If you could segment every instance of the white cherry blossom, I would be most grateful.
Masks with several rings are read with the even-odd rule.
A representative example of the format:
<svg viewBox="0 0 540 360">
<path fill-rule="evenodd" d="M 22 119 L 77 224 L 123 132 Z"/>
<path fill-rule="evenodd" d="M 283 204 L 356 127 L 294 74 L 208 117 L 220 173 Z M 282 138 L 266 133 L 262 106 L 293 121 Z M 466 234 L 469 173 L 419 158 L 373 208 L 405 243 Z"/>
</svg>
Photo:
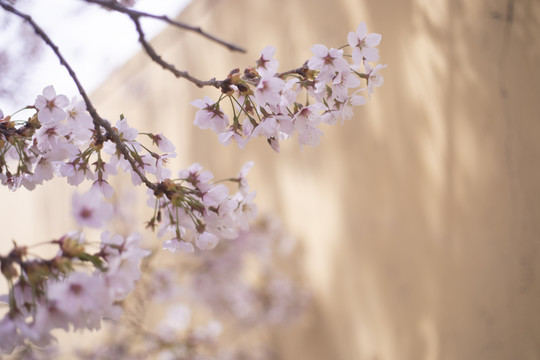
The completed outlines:
<svg viewBox="0 0 540 360">
<path fill-rule="evenodd" d="M 74 194 L 72 200 L 72 214 L 79 225 L 99 228 L 107 221 L 108 221 L 113 213 L 112 205 L 102 200 L 100 195 L 94 189 L 81 195 L 77 193 Z"/>
<path fill-rule="evenodd" d="M 381 38 L 382 38 L 380 34 L 373 33 L 369 34 L 367 32 L 367 26 L 363 21 L 357 28 L 356 32 L 350 32 L 348 35 L 348 42 L 353 50 L 352 54 L 353 60 L 355 64 L 361 64 L 364 59 L 369 62 L 376 62 L 379 58 L 378 50 L 374 47 L 380 44 Z"/>
<path fill-rule="evenodd" d="M 66 116 L 65 107 L 69 105 L 69 99 L 64 95 L 59 95 L 57 96 L 53 86 L 48 86 L 44 88 L 42 95 L 38 95 L 35 101 L 35 106 L 38 110 L 38 117 L 41 123 L 58 122 L 64 120 Z"/>
</svg>

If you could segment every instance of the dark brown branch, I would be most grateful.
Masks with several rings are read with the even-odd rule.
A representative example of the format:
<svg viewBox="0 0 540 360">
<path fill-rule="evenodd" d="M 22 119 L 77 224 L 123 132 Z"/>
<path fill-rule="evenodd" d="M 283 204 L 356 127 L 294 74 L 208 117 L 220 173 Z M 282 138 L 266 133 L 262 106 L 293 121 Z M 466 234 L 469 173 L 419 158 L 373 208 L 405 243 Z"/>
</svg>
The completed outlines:
<svg viewBox="0 0 540 360">
<path fill-rule="evenodd" d="M 183 78 L 193 83 L 199 87 L 210 86 L 224 90 L 224 89 L 231 84 L 225 80 L 216 80 L 215 78 L 205 81 L 195 78 L 186 71 L 179 70 L 173 65 L 165 61 L 155 50 L 150 43 L 146 40 L 145 35 L 137 15 L 129 15 L 135 25 L 139 37 L 139 41 L 148 56 L 155 62 L 178 78 Z M 302 67 L 276 74 L 275 76 L 283 78 L 289 75 L 293 75 L 294 74 L 299 75 L 305 78 L 309 69 L 306 62 Z"/>
<path fill-rule="evenodd" d="M 165 70 L 169 71 L 174 74 L 178 78 L 183 78 L 193 83 L 199 87 L 209 86 L 213 86 L 217 88 L 221 87 L 224 81 L 218 81 L 214 78 L 207 81 L 203 81 L 196 78 L 192 76 L 186 71 L 181 71 L 177 69 L 171 64 L 165 61 L 155 50 L 145 38 L 145 35 L 137 15 L 130 16 L 136 27 L 137 32 L 139 35 L 139 41 L 144 49 L 146 53 L 153 61 L 162 66 Z"/>
<path fill-rule="evenodd" d="M 145 175 L 139 170 L 138 166 L 118 134 L 109 122 L 101 117 L 97 112 L 85 90 L 78 78 L 75 72 L 60 52 L 58 48 L 44 31 L 30 16 L 19 11 L 4 1 L 0 0 L 0 7 L 13 14 L 20 17 L 31 26 L 39 37 L 51 48 L 62 65 L 65 67 L 76 86 L 86 105 L 87 109 L 93 120 L 96 130 L 95 135 L 98 139 L 104 137 L 101 133 L 100 127 L 104 128 L 110 140 L 114 142 L 126 160 L 130 163 L 134 172 L 138 175 L 148 188 L 154 189 L 155 185 L 147 179 Z"/>
<path fill-rule="evenodd" d="M 97 4 L 108 9 L 123 13 L 129 16 L 133 19 L 135 18 L 146 17 L 162 21 L 168 24 L 179 28 L 197 33 L 197 34 L 221 45 L 232 51 L 245 53 L 245 50 L 233 44 L 220 39 L 206 32 L 199 27 L 192 26 L 172 19 L 165 15 L 155 15 L 131 9 L 124 6 L 113 0 L 83 0 L 89 3 Z"/>
</svg>

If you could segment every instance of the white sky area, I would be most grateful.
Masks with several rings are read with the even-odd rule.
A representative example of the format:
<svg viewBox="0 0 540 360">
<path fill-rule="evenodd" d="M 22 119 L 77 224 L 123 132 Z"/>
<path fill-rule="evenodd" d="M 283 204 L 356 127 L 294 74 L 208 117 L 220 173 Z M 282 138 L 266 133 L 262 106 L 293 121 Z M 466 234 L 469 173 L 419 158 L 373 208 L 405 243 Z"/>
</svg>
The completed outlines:
<svg viewBox="0 0 540 360">
<path fill-rule="evenodd" d="M 125 15 L 108 11 L 96 5 L 74 0 L 19 0 L 16 4 L 17 9 L 30 15 L 38 25 L 42 27 L 56 45 L 75 71 L 84 88 L 90 93 L 94 90 L 115 70 L 141 49 L 136 30 L 131 20 Z M 43 47 L 35 57 L 21 62 L 24 71 L 13 71 L 14 78 L 0 75 L 0 83 L 8 84 L 15 94 L 14 101 L 0 94 L 0 107 L 6 116 L 29 104 L 33 104 L 36 97 L 48 85 L 53 85 L 57 93 L 65 94 L 70 98 L 78 93 L 73 81 L 49 47 Z M 25 40 L 17 29 L 23 26 L 16 16 L 7 13 L 0 7 L 0 50 L 7 49 L 8 53 L 16 52 L 22 46 L 21 42 Z M 173 18 L 192 0 L 139 0 L 134 8 L 143 11 L 158 15 L 167 15 Z M 165 28 L 164 23 L 154 19 L 141 18 L 141 24 L 149 40 Z"/>
</svg>

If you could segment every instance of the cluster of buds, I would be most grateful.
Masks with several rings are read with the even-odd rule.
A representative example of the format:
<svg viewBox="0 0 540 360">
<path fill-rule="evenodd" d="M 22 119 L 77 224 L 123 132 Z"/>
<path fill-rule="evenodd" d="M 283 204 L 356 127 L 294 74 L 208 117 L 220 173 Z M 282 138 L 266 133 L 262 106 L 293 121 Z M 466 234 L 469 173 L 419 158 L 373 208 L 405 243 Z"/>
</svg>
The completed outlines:
<svg viewBox="0 0 540 360">
<path fill-rule="evenodd" d="M 121 236 L 103 233 L 99 250 L 92 252 L 87 251 L 88 246 L 81 232 L 71 232 L 48 244 L 59 247 L 57 254 L 49 259 L 31 257 L 28 247 L 17 246 L 6 256 L 0 256 L 1 270 L 9 285 L 9 294 L 2 296 L 2 301 L 8 304 L 8 311 L 0 322 L 0 351 L 11 352 L 13 348 L 29 341 L 38 346 L 46 346 L 55 338 L 50 332 L 55 329 L 99 329 L 103 318 L 118 319 L 122 311 L 118 303 L 132 291 L 136 280 L 140 277 L 139 262 L 150 253 L 139 247 L 140 235 L 134 234 L 125 239 Z"/>
<path fill-rule="evenodd" d="M 220 85 L 222 93 L 216 102 L 207 97 L 193 101 L 192 104 L 200 109 L 195 116 L 194 124 L 202 129 L 210 129 L 217 133 L 221 143 L 229 144 L 233 139 L 242 149 L 251 138 L 264 137 L 275 151 L 279 151 L 279 141 L 297 135 L 300 146 L 304 145 L 317 146 L 323 133 L 318 127 L 323 123 L 331 125 L 350 119 L 353 115 L 353 107 L 363 105 L 367 102 L 362 92 L 370 96 L 376 87 L 382 85 L 383 79 L 379 71 L 387 65 L 371 65 L 379 59 L 377 47 L 382 37 L 378 34 L 368 34 L 365 23 L 361 23 L 356 32 L 348 33 L 348 45 L 339 49 L 329 48 L 320 44 L 313 45 L 311 49 L 314 56 L 301 67 L 287 72 L 277 73 L 278 61 L 274 58 L 275 48 L 268 46 L 262 52 L 255 67 L 245 69 L 242 75 L 238 69 L 232 71 Z M 223 101 L 230 103 L 232 110 L 232 123 L 223 109 Z M 343 48 L 351 48 L 351 54 L 345 55 Z M 349 57 L 353 62 L 346 61 Z"/>
</svg>

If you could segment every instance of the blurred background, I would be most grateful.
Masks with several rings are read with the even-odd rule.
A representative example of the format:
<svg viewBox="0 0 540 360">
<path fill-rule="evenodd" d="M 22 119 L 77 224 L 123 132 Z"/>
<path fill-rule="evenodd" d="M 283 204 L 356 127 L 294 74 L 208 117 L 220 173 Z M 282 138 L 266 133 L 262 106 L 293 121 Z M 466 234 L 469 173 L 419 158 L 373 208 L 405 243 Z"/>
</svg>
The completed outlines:
<svg viewBox="0 0 540 360">
<path fill-rule="evenodd" d="M 253 141 L 242 151 L 233 144 L 224 148 L 212 132 L 200 130 L 192 125 L 196 109 L 188 103 L 205 95 L 217 99 L 219 91 L 199 88 L 164 71 L 142 54 L 135 55 L 91 96 L 101 115 L 114 121 L 123 113 L 135 128 L 166 134 L 177 146 L 178 157 L 172 169 L 198 162 L 221 178 L 235 174 L 246 160 L 256 161 L 249 178 L 261 212 L 277 212 L 301 247 L 294 264 L 301 268 L 302 277 L 313 293 L 312 307 L 298 323 L 277 331 L 272 339 L 284 359 L 434 360 L 439 359 L 540 359 L 540 98 L 540 2 L 531 0 L 441 0 L 317 1 L 295 0 L 194 0 L 178 17 L 186 21 L 247 49 L 249 54 L 234 54 L 191 33 L 168 28 L 152 41 L 164 58 L 201 79 L 224 78 L 232 69 L 252 65 L 266 45 L 276 46 L 281 72 L 302 65 L 311 55 L 310 46 L 318 42 L 333 48 L 345 45 L 347 33 L 365 21 L 369 32 L 381 33 L 380 62 L 389 66 L 382 73 L 386 81 L 344 126 L 325 127 L 323 140 L 317 148 L 304 147 L 302 153 L 295 141 L 282 142 L 281 154 L 275 154 L 264 141 Z M 13 224 L 13 213 L 33 215 L 32 227 L 10 226 L 3 241 L 52 233 L 58 234 L 65 230 L 57 214 L 69 214 L 69 196 L 65 191 L 58 196 L 43 188 L 27 199 L 44 198 L 42 205 L 22 202 L 2 211 L 2 225 Z M 2 191 L 2 202 L 20 198 Z M 50 212 L 51 203 L 59 203 L 59 211 Z"/>
</svg>

